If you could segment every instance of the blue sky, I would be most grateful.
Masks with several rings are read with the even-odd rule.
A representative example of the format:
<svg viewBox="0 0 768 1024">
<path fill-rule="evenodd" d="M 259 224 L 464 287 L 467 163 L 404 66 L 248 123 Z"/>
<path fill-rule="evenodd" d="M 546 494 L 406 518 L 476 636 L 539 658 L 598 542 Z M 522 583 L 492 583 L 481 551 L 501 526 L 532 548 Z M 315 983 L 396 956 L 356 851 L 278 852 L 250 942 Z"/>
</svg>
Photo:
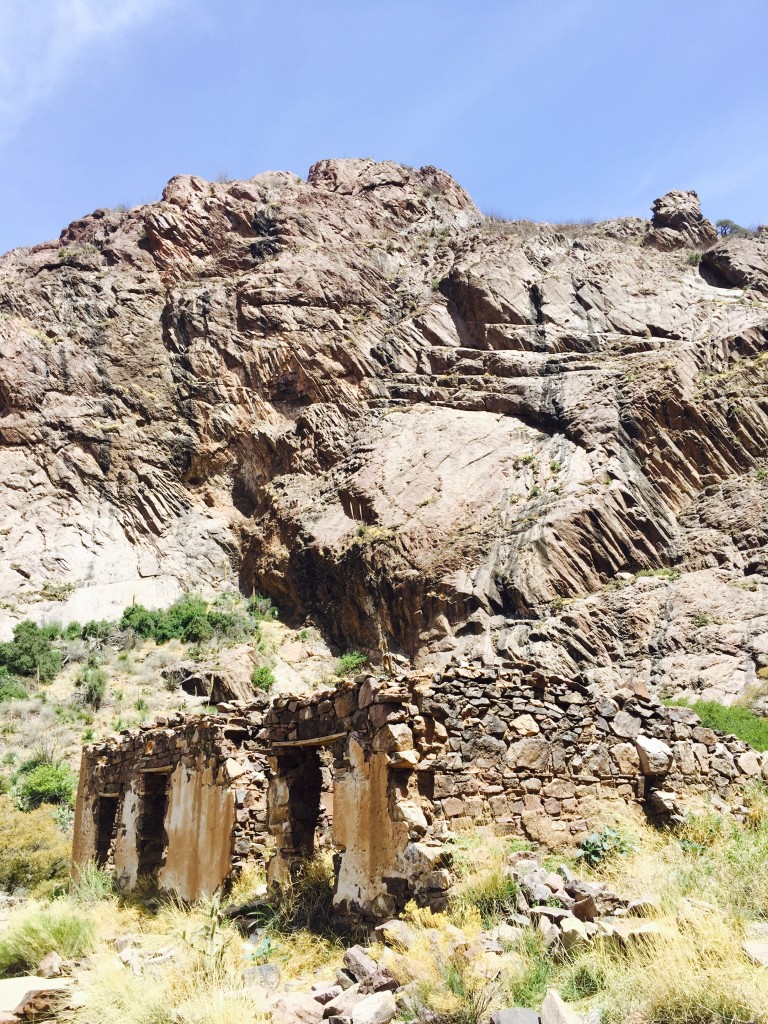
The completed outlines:
<svg viewBox="0 0 768 1024">
<path fill-rule="evenodd" d="M 287 169 L 304 176 L 313 160 L 333 156 L 369 156 L 412 164 L 436 164 L 452 173 L 486 212 L 553 221 L 646 213 L 653 198 L 671 188 L 696 188 L 710 218 L 728 217 L 749 225 L 768 221 L 768 10 L 765 0 L 364 0 L 0 0 L 0 251 L 54 237 L 69 221 L 100 206 L 130 205 L 158 198 L 165 182 L 177 172 L 246 178 L 267 169 Z"/>
</svg>

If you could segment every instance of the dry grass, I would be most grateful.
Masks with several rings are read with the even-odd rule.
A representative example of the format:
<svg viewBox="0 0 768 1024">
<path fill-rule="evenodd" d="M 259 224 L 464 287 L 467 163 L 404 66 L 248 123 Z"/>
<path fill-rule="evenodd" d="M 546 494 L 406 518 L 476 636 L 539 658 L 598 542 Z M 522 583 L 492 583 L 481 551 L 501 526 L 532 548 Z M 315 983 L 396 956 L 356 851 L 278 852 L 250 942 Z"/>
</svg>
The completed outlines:
<svg viewBox="0 0 768 1024">
<path fill-rule="evenodd" d="M 751 811 L 743 825 L 703 809 L 675 832 L 653 830 L 637 812 L 610 804 L 606 821 L 635 837 L 638 851 L 628 856 L 616 856 L 593 870 L 580 865 L 579 872 L 592 880 L 601 880 L 627 898 L 656 897 L 654 917 L 665 924 L 667 932 L 624 945 L 607 938 L 571 955 L 547 949 L 539 933 L 530 927 L 494 961 L 499 975 L 490 978 L 481 951 L 472 944 L 481 929 L 502 912 L 506 892 L 503 865 L 509 841 L 466 833 L 456 840 L 454 853 L 460 879 L 448 916 L 409 908 L 408 919 L 417 935 L 406 957 L 382 950 L 384 959 L 402 983 L 410 983 L 413 1016 L 425 1009 L 454 1024 L 472 1024 L 495 1008 L 513 1005 L 539 1008 L 548 988 L 555 986 L 579 1013 L 598 1007 L 606 1024 L 768 1024 L 768 973 L 748 960 L 741 947 L 749 918 L 768 918 L 768 794 L 758 786 L 744 798 Z"/>
</svg>

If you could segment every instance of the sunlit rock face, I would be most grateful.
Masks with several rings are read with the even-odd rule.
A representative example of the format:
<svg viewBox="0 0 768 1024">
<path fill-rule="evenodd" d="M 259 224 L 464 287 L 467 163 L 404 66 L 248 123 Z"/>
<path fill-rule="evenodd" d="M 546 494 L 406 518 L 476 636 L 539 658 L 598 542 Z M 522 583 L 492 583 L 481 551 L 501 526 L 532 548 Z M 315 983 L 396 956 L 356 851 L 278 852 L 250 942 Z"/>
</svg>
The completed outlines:
<svg viewBox="0 0 768 1024">
<path fill-rule="evenodd" d="M 512 223 L 483 218 L 465 192 L 443 171 L 362 160 L 325 160 L 312 167 L 306 182 L 282 171 L 218 185 L 191 176 L 171 179 L 159 203 L 125 212 L 98 211 L 66 228 L 58 241 L 12 252 L 0 261 L 0 595 L 4 635 L 18 619 L 110 618 L 131 601 L 166 605 L 183 590 L 254 589 L 271 594 L 291 620 L 312 616 L 333 642 L 437 665 L 463 657 L 533 666 L 615 687 L 633 681 L 733 700 L 768 662 L 766 574 L 768 237 L 718 239 L 693 193 L 670 193 L 655 203 L 652 224 L 635 218 L 588 226 Z"/>
</svg>

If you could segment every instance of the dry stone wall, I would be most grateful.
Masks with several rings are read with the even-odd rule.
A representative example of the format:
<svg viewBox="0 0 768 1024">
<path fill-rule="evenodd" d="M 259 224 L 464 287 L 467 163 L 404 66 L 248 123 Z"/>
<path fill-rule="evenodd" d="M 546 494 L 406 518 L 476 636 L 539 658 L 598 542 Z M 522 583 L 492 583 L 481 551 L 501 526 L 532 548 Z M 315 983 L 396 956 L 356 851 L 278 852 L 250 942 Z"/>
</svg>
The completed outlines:
<svg viewBox="0 0 768 1024">
<path fill-rule="evenodd" d="M 76 861 L 113 862 L 123 888 L 131 888 L 140 873 L 157 869 L 160 883 L 191 898 L 219 887 L 246 862 L 261 858 L 273 847 L 267 878 L 275 888 L 286 884 L 303 861 L 327 842 L 334 848 L 336 873 L 334 904 L 340 915 L 372 921 L 397 914 L 411 898 L 436 910 L 446 906 L 452 878 L 445 840 L 449 832 L 487 822 L 546 844 L 574 843 L 598 821 L 599 801 L 610 797 L 638 803 L 657 821 L 676 817 L 690 792 L 732 798 L 735 785 L 768 776 L 768 754 L 759 754 L 740 741 L 704 728 L 690 708 L 666 708 L 640 684 L 606 696 L 594 686 L 539 673 L 503 672 L 478 664 L 463 664 L 439 674 L 405 673 L 384 680 L 365 675 L 308 697 L 225 705 L 211 718 L 176 716 L 85 751 L 78 806 Z"/>
</svg>

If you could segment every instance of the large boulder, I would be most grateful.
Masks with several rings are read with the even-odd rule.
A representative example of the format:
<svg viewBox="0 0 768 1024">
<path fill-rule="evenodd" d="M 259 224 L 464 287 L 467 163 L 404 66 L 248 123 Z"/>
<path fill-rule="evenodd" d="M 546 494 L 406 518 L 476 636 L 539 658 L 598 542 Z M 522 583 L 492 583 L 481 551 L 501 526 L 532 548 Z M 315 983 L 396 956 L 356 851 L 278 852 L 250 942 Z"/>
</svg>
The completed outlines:
<svg viewBox="0 0 768 1024">
<path fill-rule="evenodd" d="M 699 197 L 696 192 L 674 190 L 655 200 L 652 206 L 653 215 L 650 229 L 645 239 L 645 245 L 664 251 L 684 248 L 705 249 L 714 244 L 718 236 L 714 224 L 702 216 Z"/>
</svg>

